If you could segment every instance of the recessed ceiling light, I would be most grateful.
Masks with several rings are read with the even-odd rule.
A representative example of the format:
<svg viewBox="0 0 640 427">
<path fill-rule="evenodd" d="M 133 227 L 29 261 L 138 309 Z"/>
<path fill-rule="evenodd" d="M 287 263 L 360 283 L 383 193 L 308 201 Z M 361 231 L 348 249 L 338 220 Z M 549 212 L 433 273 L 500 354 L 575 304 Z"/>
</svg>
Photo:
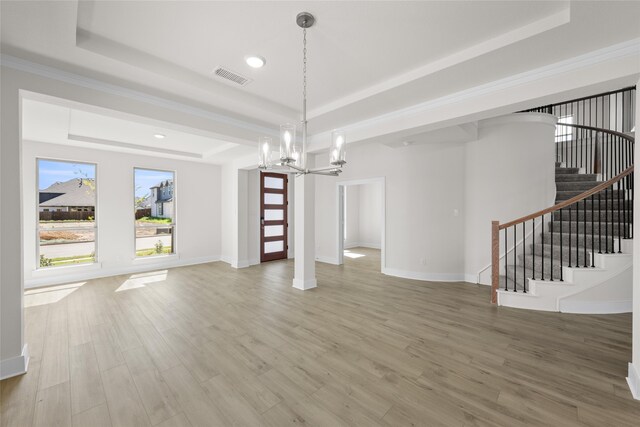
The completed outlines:
<svg viewBox="0 0 640 427">
<path fill-rule="evenodd" d="M 154 137 L 158 139 L 163 139 L 167 136 L 166 135 L 158 133 L 154 134 Z"/>
<path fill-rule="evenodd" d="M 263 67 L 266 63 L 266 61 L 264 57 L 257 55 L 249 55 L 245 57 L 245 60 L 248 65 L 253 68 L 259 68 Z"/>
</svg>

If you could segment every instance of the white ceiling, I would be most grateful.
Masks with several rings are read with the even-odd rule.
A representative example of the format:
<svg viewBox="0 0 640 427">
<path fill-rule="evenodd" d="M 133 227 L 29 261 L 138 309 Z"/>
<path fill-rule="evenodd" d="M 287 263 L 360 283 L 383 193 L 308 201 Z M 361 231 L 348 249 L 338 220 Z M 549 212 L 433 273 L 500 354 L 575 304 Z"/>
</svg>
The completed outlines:
<svg viewBox="0 0 640 427">
<path fill-rule="evenodd" d="M 366 120 L 555 63 L 640 37 L 640 2 L 592 1 L 491 1 L 281 2 L 83 1 L 4 1 L 0 1 L 2 52 L 122 86 L 153 93 L 241 121 L 274 129 L 282 122 L 296 120 L 300 112 L 301 70 L 301 31 L 295 24 L 296 13 L 305 10 L 315 14 L 318 23 L 308 31 L 309 63 L 309 126 L 311 135 Z M 253 79 L 249 85 L 239 88 L 217 81 L 210 73 L 219 64 Z M 245 54 L 257 53 L 268 59 L 264 69 L 253 70 L 244 63 Z"/>
<path fill-rule="evenodd" d="M 254 147 L 220 140 L 214 137 L 197 134 L 176 127 L 168 123 L 149 124 L 148 120 L 116 117 L 117 112 L 100 114 L 76 108 L 28 99 L 22 101 L 22 138 L 26 140 L 100 149 L 105 150 L 145 154 L 153 153 L 158 156 L 205 162 L 215 164 L 222 164 L 232 160 L 237 156 L 247 155 L 256 152 Z M 155 134 L 165 135 L 165 139 L 156 139 Z"/>
</svg>

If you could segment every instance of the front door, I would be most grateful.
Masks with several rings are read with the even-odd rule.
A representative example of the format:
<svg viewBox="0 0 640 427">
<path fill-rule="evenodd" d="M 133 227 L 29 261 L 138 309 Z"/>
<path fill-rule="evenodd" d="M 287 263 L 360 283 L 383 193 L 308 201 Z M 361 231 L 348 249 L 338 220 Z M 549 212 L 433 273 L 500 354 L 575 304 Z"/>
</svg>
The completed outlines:
<svg viewBox="0 0 640 427">
<path fill-rule="evenodd" d="M 287 259 L 287 229 L 288 225 L 287 220 L 287 190 L 288 178 L 286 174 L 261 172 L 261 208 L 260 213 L 261 225 L 260 229 L 261 239 L 261 262 L 283 259 Z"/>
</svg>

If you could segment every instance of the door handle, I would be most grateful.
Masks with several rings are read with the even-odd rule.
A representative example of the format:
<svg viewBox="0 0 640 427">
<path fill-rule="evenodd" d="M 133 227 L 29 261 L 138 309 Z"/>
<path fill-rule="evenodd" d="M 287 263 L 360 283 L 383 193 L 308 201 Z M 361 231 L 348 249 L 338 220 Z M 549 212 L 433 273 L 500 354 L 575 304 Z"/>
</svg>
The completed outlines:
<svg viewBox="0 0 640 427">
<path fill-rule="evenodd" d="M 261 217 L 260 222 L 261 220 L 261 226 L 264 227 L 264 217 Z"/>
</svg>

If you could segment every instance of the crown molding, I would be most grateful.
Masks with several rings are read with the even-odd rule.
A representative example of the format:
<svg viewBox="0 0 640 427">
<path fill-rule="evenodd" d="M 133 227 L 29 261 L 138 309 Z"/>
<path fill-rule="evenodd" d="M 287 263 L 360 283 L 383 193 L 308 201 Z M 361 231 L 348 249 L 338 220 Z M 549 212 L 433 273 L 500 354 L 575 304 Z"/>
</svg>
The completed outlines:
<svg viewBox="0 0 640 427">
<path fill-rule="evenodd" d="M 229 116 L 150 94 L 144 92 L 105 82 L 99 80 L 27 60 L 9 54 L 0 54 L 0 62 L 1 66 L 82 87 L 121 97 L 190 115 L 214 121 L 225 125 L 239 128 L 260 134 L 277 135 L 277 131 L 272 128 L 267 127 Z"/>
</svg>

